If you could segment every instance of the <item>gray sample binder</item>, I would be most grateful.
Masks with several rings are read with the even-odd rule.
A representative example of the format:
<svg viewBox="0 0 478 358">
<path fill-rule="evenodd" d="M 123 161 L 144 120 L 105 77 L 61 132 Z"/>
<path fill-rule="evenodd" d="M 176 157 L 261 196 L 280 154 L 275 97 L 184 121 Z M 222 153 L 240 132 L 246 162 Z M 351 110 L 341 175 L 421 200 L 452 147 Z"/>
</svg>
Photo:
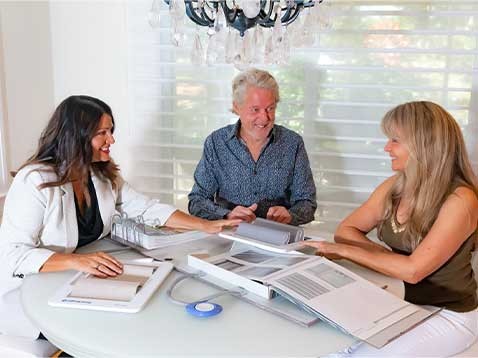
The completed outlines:
<svg viewBox="0 0 478 358">
<path fill-rule="evenodd" d="M 279 253 L 282 252 L 292 251 L 301 246 L 300 242 L 304 240 L 304 228 L 283 224 L 268 220 L 258 218 L 251 223 L 240 223 L 235 230 L 229 230 L 218 233 L 221 237 L 238 242 L 254 246 L 258 248 Z"/>
<path fill-rule="evenodd" d="M 409 303 L 380 288 L 349 270 L 322 257 L 302 255 L 295 253 L 277 253 L 269 252 L 241 243 L 241 250 L 236 250 L 235 246 L 228 252 L 213 256 L 195 255 L 188 255 L 188 264 L 196 269 L 236 287 L 240 287 L 266 300 L 272 300 L 279 295 L 311 315 L 322 320 L 347 333 L 378 348 L 383 346 L 440 310 L 435 307 L 426 308 Z"/>
<path fill-rule="evenodd" d="M 254 240 L 276 245 L 284 245 L 298 242 L 304 240 L 304 229 L 300 227 L 284 224 L 260 218 L 256 218 L 253 223 L 249 224 L 244 222 L 239 224 L 235 233 L 238 235 L 247 237 Z"/>
</svg>

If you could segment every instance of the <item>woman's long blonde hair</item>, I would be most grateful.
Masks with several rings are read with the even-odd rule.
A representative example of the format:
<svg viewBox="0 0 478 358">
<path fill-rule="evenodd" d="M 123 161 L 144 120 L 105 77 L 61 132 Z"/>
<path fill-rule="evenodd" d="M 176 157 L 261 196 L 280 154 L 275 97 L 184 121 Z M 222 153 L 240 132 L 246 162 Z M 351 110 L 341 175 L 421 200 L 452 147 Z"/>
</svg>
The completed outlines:
<svg viewBox="0 0 478 358">
<path fill-rule="evenodd" d="M 435 103 L 424 101 L 404 103 L 389 111 L 384 117 L 381 124 L 383 132 L 390 138 L 398 136 L 396 131 L 400 131 L 400 136 L 409 151 L 409 157 L 405 170 L 398 173 L 398 177 L 386 197 L 384 216 L 378 227 L 379 238 L 384 222 L 395 216 L 400 200 L 406 195 L 409 202 L 409 214 L 403 236 L 408 247 L 413 250 L 426 235 L 434 223 L 445 200 L 457 186 L 464 186 L 470 188 L 478 197 L 477 180 L 470 163 L 461 130 L 454 118 L 443 108 Z"/>
</svg>

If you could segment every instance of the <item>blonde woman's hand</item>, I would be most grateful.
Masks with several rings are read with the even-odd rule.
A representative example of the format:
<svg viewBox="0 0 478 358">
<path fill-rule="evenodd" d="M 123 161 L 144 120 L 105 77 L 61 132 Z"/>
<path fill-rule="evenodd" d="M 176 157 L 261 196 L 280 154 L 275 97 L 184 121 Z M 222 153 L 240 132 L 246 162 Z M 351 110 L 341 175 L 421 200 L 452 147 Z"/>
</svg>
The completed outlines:
<svg viewBox="0 0 478 358">
<path fill-rule="evenodd" d="M 239 219 L 235 219 L 229 220 L 230 219 L 225 219 L 223 220 L 215 220 L 211 221 L 205 220 L 202 231 L 213 234 L 216 233 L 223 231 L 224 229 L 228 229 L 234 227 L 238 225 L 243 221 Z"/>
<path fill-rule="evenodd" d="M 344 258 L 340 253 L 343 245 L 341 244 L 332 243 L 325 241 L 315 241 L 311 240 L 309 241 L 305 241 L 303 245 L 313 247 L 317 250 L 315 255 L 325 257 L 329 259 L 334 260 Z"/>
<path fill-rule="evenodd" d="M 108 277 L 114 277 L 121 274 L 123 271 L 123 264 L 113 257 L 103 252 L 93 252 L 95 253 L 81 254 L 70 254 L 70 264 L 72 268 L 78 271 L 86 272 L 92 274 L 96 276 L 105 278 Z"/>
</svg>

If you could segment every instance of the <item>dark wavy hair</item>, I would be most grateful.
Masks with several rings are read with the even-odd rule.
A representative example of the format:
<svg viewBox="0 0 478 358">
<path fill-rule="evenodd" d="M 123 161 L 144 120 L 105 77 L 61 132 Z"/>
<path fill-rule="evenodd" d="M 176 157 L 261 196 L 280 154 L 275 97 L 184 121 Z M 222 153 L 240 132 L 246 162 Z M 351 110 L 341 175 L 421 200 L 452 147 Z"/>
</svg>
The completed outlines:
<svg viewBox="0 0 478 358">
<path fill-rule="evenodd" d="M 39 170 L 52 170 L 57 175 L 58 180 L 41 184 L 39 188 L 53 187 L 62 185 L 73 180 L 81 180 L 86 184 L 90 169 L 98 176 L 103 179 L 109 179 L 115 188 L 118 175 L 119 168 L 112 160 L 105 162 L 92 162 L 93 154 L 91 142 L 95 134 L 101 118 L 105 113 L 111 117 L 114 131 L 114 118 L 110 107 L 104 102 L 96 98 L 84 95 L 73 95 L 62 101 L 53 114 L 48 124 L 41 135 L 36 153 L 23 164 L 20 169 L 31 164 L 44 164 L 47 168 Z"/>
</svg>

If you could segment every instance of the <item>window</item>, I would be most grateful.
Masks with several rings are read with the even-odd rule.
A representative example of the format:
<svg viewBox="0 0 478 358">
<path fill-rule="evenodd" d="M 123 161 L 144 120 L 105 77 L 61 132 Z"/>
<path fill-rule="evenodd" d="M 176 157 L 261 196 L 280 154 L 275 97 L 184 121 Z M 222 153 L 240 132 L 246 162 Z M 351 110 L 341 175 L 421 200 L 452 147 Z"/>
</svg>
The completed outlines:
<svg viewBox="0 0 478 358">
<path fill-rule="evenodd" d="M 382 115 L 396 104 L 413 100 L 430 100 L 441 104 L 453 114 L 462 127 L 473 159 L 478 157 L 476 138 L 478 131 L 478 72 L 477 27 L 478 5 L 477 1 L 397 1 L 378 0 L 374 1 L 332 1 L 333 28 L 320 33 L 319 39 L 313 48 L 295 48 L 289 65 L 279 67 L 259 66 L 272 72 L 279 81 L 282 99 L 276 114 L 276 121 L 303 134 L 318 190 L 318 208 L 315 220 L 321 230 L 333 232 L 339 221 L 366 199 L 374 188 L 391 174 L 389 158 L 382 150 L 386 140 L 379 126 Z M 151 2 L 131 3 L 128 12 L 129 32 L 131 117 L 135 122 L 132 137 L 137 142 L 134 151 L 139 154 L 131 180 L 137 188 L 183 209 L 187 208 L 187 195 L 193 183 L 193 172 L 201 155 L 204 138 L 213 130 L 235 121 L 235 117 L 229 110 L 231 106 L 230 87 L 232 79 L 237 72 L 230 64 L 220 64 L 213 67 L 192 65 L 189 59 L 191 36 L 182 48 L 171 46 L 167 10 L 165 5 L 160 31 L 150 29 L 146 18 Z M 191 35 L 194 30 L 192 23 L 186 22 Z"/>
</svg>

